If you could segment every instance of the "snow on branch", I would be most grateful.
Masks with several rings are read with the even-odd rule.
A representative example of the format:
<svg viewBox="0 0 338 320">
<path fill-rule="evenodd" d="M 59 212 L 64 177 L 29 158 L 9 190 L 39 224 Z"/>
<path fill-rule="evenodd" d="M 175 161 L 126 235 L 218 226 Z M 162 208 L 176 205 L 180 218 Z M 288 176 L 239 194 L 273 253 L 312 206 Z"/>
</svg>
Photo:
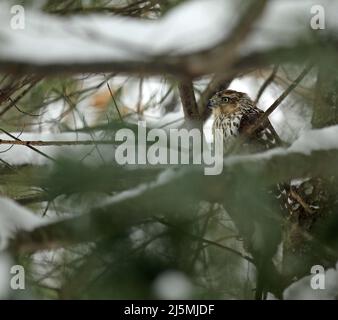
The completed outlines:
<svg viewBox="0 0 338 320">
<path fill-rule="evenodd" d="M 0 37 L 3 44 L 0 49 L 0 69 L 4 71 L 19 72 L 27 72 L 33 68 L 35 72 L 50 73 L 65 72 L 64 66 L 70 72 L 124 71 L 129 72 L 159 73 L 163 72 L 196 75 L 219 71 L 242 57 L 265 50 L 296 45 L 311 30 L 312 6 L 321 5 L 325 8 L 327 29 L 332 32 L 338 28 L 335 15 L 338 6 L 337 2 L 326 0 L 309 0 L 296 2 L 290 0 L 254 1 L 241 16 L 238 1 L 210 0 L 187 1 L 158 20 L 144 20 L 132 18 L 94 14 L 94 15 L 62 17 L 26 10 L 25 30 L 13 30 L 10 23 L 12 17 L 9 7 L 4 4 L 0 5 Z M 262 19 L 258 19 L 263 14 Z"/>
<path fill-rule="evenodd" d="M 263 160 L 270 160 L 278 156 L 286 156 L 292 154 L 296 154 L 311 155 L 311 153 L 318 151 L 331 151 L 335 150 L 338 151 L 338 125 L 334 126 L 306 131 L 288 148 L 277 148 L 269 150 L 264 152 L 251 155 L 230 156 L 226 158 L 224 162 L 226 166 L 231 166 L 237 163 L 242 162 L 242 163 Z"/>
<path fill-rule="evenodd" d="M 0 34 L 2 41 L 7 44 L 0 47 L 0 61 L 14 62 L 25 62 L 39 65 L 83 63 L 89 64 L 93 63 L 138 62 L 157 56 L 168 54 L 184 54 L 209 48 L 215 45 L 227 36 L 235 20 L 231 15 L 234 9 L 222 0 L 202 0 L 190 2 L 181 6 L 158 21 L 152 21 L 116 16 L 92 15 L 67 17 L 67 18 L 45 14 L 33 11 L 26 13 L 25 30 L 12 30 L 10 24 L 10 8 L 1 3 L 0 16 Z"/>
<path fill-rule="evenodd" d="M 59 247 L 66 244 L 90 241 L 103 234 L 110 234 L 118 227 L 128 227 L 141 220 L 154 214 L 168 213 L 166 208 L 170 207 L 169 212 L 175 212 L 174 208 L 179 209 L 184 204 L 188 205 L 188 199 L 201 199 L 201 196 L 206 196 L 206 200 L 215 201 L 223 201 L 227 193 L 221 192 L 221 199 L 217 199 L 212 195 L 213 199 L 208 199 L 205 190 L 205 185 L 213 185 L 215 190 L 226 190 L 230 181 L 244 175 L 246 179 L 258 179 L 263 183 L 269 184 L 279 182 L 289 178 L 304 177 L 310 172 L 316 174 L 337 173 L 338 139 L 338 126 L 308 131 L 297 140 L 288 148 L 278 148 L 262 153 L 253 155 L 231 156 L 225 159 L 225 166 L 222 174 L 217 176 L 204 176 L 200 170 L 186 170 L 175 173 L 171 171 L 165 172 L 153 183 L 146 185 L 142 185 L 134 189 L 122 193 L 105 202 L 102 207 L 95 207 L 90 213 L 49 224 L 36 229 L 31 232 L 26 232 L 18 234 L 11 244 L 11 249 L 26 252 L 33 252 L 37 250 Z M 169 199 L 164 197 L 169 191 L 173 197 Z M 187 183 L 193 184 L 195 188 L 187 189 Z M 153 208 L 149 211 L 148 201 L 152 202 Z M 170 200 L 175 198 L 175 204 Z M 322 165 L 325 158 L 325 166 Z M 105 206 L 109 205 L 109 211 Z M 144 171 L 148 169 L 139 169 Z"/>
<path fill-rule="evenodd" d="M 14 237 L 16 232 L 22 230 L 27 231 L 31 231 L 35 228 L 44 224 L 47 222 L 41 218 L 37 216 L 27 209 L 19 205 L 14 201 L 8 198 L 0 197 L 0 251 L 6 248 L 9 240 Z"/>
</svg>

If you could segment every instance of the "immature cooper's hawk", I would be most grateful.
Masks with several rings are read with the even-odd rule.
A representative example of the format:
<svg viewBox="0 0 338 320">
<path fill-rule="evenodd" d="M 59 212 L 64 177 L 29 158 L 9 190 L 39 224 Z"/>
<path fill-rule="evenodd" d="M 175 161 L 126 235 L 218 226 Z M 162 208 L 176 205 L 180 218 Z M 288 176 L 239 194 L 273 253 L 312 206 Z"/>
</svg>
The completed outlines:
<svg viewBox="0 0 338 320">
<path fill-rule="evenodd" d="M 230 147 L 236 139 L 235 138 L 245 133 L 248 128 L 256 123 L 257 121 L 264 112 L 256 107 L 255 103 L 244 93 L 231 90 L 225 90 L 217 93 L 210 99 L 208 107 L 212 109 L 215 117 L 213 129 L 223 129 L 225 153 Z M 249 148 L 251 152 L 263 151 L 281 145 L 281 140 L 268 120 L 257 129 L 244 146 Z"/>
<path fill-rule="evenodd" d="M 283 145 L 281 141 L 268 119 L 257 125 L 263 113 L 245 93 L 229 90 L 224 90 L 215 94 L 210 100 L 208 106 L 212 111 L 215 118 L 212 130 L 219 129 L 223 130 L 224 152 L 227 153 L 232 151 L 250 153 L 260 152 Z M 284 182 L 265 190 L 272 195 L 274 194 L 278 197 L 289 228 L 284 230 L 284 251 L 293 252 L 311 252 L 311 247 L 302 235 L 310 230 L 320 215 L 328 196 L 321 185 L 323 181 L 319 178 L 309 178 L 296 183 Z M 264 282 L 271 282 L 275 279 L 268 279 L 267 273 L 274 268 L 271 261 L 272 257 L 276 251 L 278 244 L 281 240 L 280 233 L 282 220 L 272 216 L 270 217 L 263 214 L 253 215 L 249 211 L 244 220 L 244 228 L 247 248 L 253 256 L 258 270 L 258 277 L 256 293 L 256 298 L 264 297 L 266 291 Z M 246 135 L 250 128 L 258 127 L 251 135 Z M 235 146 L 239 137 L 243 138 L 240 145 Z M 302 261 L 305 255 L 301 254 L 298 260 Z M 257 233 L 260 234 L 260 241 L 256 241 Z M 243 194 L 243 201 L 248 201 Z"/>
<path fill-rule="evenodd" d="M 224 152 L 227 153 L 234 151 L 240 153 L 252 153 L 265 151 L 283 144 L 268 119 L 258 125 L 257 121 L 260 121 L 263 111 L 257 108 L 255 104 L 247 94 L 231 90 L 225 90 L 217 93 L 210 99 L 208 106 L 212 111 L 215 118 L 213 126 L 213 131 L 220 128 L 223 132 Z M 273 212 L 267 214 L 258 212 L 261 209 L 255 209 L 254 201 L 250 200 L 251 190 L 243 187 L 242 196 L 244 202 L 252 201 L 252 209 L 245 213 L 239 212 L 236 213 L 245 216 L 240 219 L 235 215 L 233 215 L 234 221 L 236 218 L 240 228 L 244 233 L 244 242 L 246 247 L 253 256 L 255 261 L 258 275 L 256 293 L 256 298 L 261 298 L 265 296 L 266 292 L 265 286 L 267 282 L 274 281 L 267 276 L 274 268 L 272 264 L 272 258 L 276 251 L 277 247 L 281 240 L 282 219 L 282 215 L 276 217 Z M 306 216 L 309 209 L 309 199 L 304 200 L 302 192 L 303 185 L 295 191 L 290 183 L 285 182 L 274 186 L 257 190 L 261 195 L 270 193 L 272 199 L 274 194 L 280 201 L 280 205 L 284 212 L 284 216 L 288 220 L 293 220 L 297 230 L 303 231 L 304 227 L 298 222 Z M 257 128 L 249 135 L 247 135 L 249 128 Z M 241 143 L 236 145 L 237 140 Z M 308 184 L 312 185 L 311 180 Z"/>
<path fill-rule="evenodd" d="M 215 129 L 221 129 L 223 133 L 224 152 L 229 153 L 236 144 L 238 136 L 244 138 L 249 127 L 256 125 L 264 111 L 257 108 L 255 104 L 247 94 L 231 90 L 225 90 L 217 93 L 210 99 L 208 107 L 211 108 L 214 116 L 213 131 L 215 135 Z M 247 217 L 238 221 L 239 227 L 245 234 L 243 236 L 245 245 L 254 258 L 257 269 L 257 277 L 256 299 L 264 297 L 265 293 L 264 284 L 267 280 L 264 276 L 273 268 L 271 260 L 281 239 L 281 225 L 272 217 L 265 217 L 264 214 L 252 214 L 252 212 L 247 212 Z M 281 141 L 268 119 L 258 127 L 251 135 L 246 137 L 242 142 L 239 149 L 239 153 L 248 153 L 261 152 L 275 147 L 281 145 Z M 278 194 L 281 190 L 281 186 L 276 186 L 272 189 L 266 189 L 265 192 Z M 251 195 L 243 191 L 243 201 L 248 201 L 246 198 Z M 239 217 L 235 216 L 235 219 Z"/>
</svg>

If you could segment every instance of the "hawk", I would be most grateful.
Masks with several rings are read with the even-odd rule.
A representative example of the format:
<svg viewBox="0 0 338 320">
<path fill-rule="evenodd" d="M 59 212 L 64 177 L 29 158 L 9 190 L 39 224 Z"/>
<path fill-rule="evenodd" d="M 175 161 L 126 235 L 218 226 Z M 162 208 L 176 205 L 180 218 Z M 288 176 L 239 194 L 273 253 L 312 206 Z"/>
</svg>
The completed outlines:
<svg viewBox="0 0 338 320">
<path fill-rule="evenodd" d="M 230 90 L 224 90 L 216 93 L 209 101 L 208 105 L 214 115 L 213 132 L 217 129 L 221 129 L 223 133 L 224 153 L 230 153 L 238 140 L 243 137 L 238 151 L 248 153 L 261 152 L 284 145 L 268 119 L 258 124 L 264 112 L 258 108 L 246 93 Z M 302 251 L 307 245 L 302 236 L 304 232 L 310 230 L 313 224 L 320 214 L 320 210 L 328 197 L 321 185 L 321 178 L 308 178 L 299 180 L 282 182 L 264 191 L 274 195 L 278 198 L 283 215 L 281 215 L 287 223 L 290 230 L 283 230 L 283 239 L 288 244 L 284 248 L 284 256 L 286 247 L 289 252 Z M 267 278 L 266 274 L 273 269 L 272 258 L 276 251 L 278 245 L 281 241 L 281 236 L 270 236 L 276 233 L 280 233 L 282 228 L 280 220 L 259 214 L 253 217 L 249 212 L 244 223 L 251 225 L 251 230 L 245 226 L 247 247 L 249 251 L 253 256 L 257 267 L 257 279 L 256 298 L 259 299 L 265 296 L 266 290 L 263 283 L 275 280 Z M 254 238 L 257 233 L 255 229 L 259 229 L 261 247 L 257 246 Z M 256 128 L 251 134 L 247 135 L 249 128 Z"/>
<path fill-rule="evenodd" d="M 264 113 L 261 109 L 257 108 L 255 104 L 246 93 L 230 90 L 225 90 L 217 93 L 209 100 L 208 107 L 212 109 L 213 114 L 215 118 L 213 125 L 213 132 L 216 129 L 220 129 L 223 131 L 225 152 L 229 151 L 231 145 L 235 142 L 235 138 L 243 134 L 245 134 L 249 127 L 254 125 L 257 121 Z M 282 144 L 280 139 L 270 122 L 267 119 L 264 123 L 263 122 L 244 145 L 252 151 L 264 151 L 281 145 Z"/>
<path fill-rule="evenodd" d="M 271 124 L 268 120 L 258 126 L 256 130 L 248 137 L 246 134 L 249 128 L 257 124 L 264 112 L 258 108 L 246 93 L 230 90 L 224 90 L 216 93 L 209 101 L 208 105 L 214 115 L 213 132 L 215 136 L 215 129 L 221 129 L 223 134 L 224 153 L 232 152 L 238 138 L 243 138 L 239 152 L 252 153 L 265 151 L 281 145 L 281 140 Z M 273 268 L 272 259 L 281 240 L 281 226 L 271 217 L 266 217 L 264 214 L 247 212 L 245 218 L 241 220 L 237 220 L 237 225 L 243 235 L 245 248 L 253 255 L 257 271 L 257 278 L 256 299 L 264 298 L 266 291 L 263 287 L 268 280 L 264 277 Z M 281 187 L 278 185 L 272 188 L 260 190 L 262 192 L 279 194 Z M 243 199 L 251 196 L 250 191 L 243 191 Z M 233 213 L 234 220 L 239 218 Z M 237 215 L 244 215 L 241 211 Z M 237 208 L 231 208 L 235 211 Z"/>
</svg>

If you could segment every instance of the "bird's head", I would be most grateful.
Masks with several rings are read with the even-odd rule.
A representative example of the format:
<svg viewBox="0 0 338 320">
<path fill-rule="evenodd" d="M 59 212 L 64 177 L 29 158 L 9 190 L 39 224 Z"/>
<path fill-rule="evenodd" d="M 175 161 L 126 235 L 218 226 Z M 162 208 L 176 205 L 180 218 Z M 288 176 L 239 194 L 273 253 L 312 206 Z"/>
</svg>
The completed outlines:
<svg viewBox="0 0 338 320">
<path fill-rule="evenodd" d="M 245 111 L 245 109 L 253 107 L 253 102 L 246 93 L 236 91 L 232 90 L 224 90 L 217 92 L 209 101 L 208 106 L 212 111 L 215 116 L 224 115 L 228 116 L 236 113 Z"/>
</svg>

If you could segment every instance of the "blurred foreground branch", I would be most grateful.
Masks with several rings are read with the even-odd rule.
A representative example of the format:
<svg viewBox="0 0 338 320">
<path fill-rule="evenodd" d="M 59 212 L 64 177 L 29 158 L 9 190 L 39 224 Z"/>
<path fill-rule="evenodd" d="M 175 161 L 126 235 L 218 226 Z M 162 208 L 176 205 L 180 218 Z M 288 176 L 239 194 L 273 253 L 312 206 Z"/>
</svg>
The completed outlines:
<svg viewBox="0 0 338 320">
<path fill-rule="evenodd" d="M 128 200 L 119 202 L 107 208 L 98 209 L 88 214 L 58 222 L 39 228 L 29 233 L 18 233 L 16 238 L 12 243 L 12 249 L 29 253 L 38 250 L 52 248 L 85 241 L 91 241 L 98 237 L 113 233 L 115 227 L 128 227 L 155 213 L 164 213 L 169 214 L 175 210 L 184 211 L 183 207 L 191 204 L 188 200 L 205 198 L 210 201 L 224 201 L 224 197 L 230 197 L 235 190 L 228 194 L 223 191 L 229 189 L 229 184 L 233 186 L 232 182 L 244 177 L 249 181 L 255 181 L 259 180 L 261 185 L 270 185 L 293 178 L 305 176 L 309 172 L 325 175 L 338 175 L 338 169 L 336 162 L 338 155 L 338 150 L 322 151 L 314 151 L 309 155 L 297 152 L 258 158 L 254 156 L 244 156 L 237 158 L 229 158 L 229 164 L 225 166 L 222 174 L 218 176 L 205 176 L 199 171 L 194 170 L 176 178 L 164 186 L 146 189 L 141 195 Z M 166 197 L 166 189 L 170 189 L 173 184 L 175 193 L 171 198 Z M 322 159 L 325 154 L 326 166 L 322 167 Z M 186 188 L 187 184 L 193 184 L 194 188 Z M 142 206 L 137 202 L 142 197 Z M 149 197 L 150 204 L 143 198 Z M 207 184 L 210 190 L 204 189 Z M 173 203 L 172 199 L 176 199 Z"/>
</svg>

